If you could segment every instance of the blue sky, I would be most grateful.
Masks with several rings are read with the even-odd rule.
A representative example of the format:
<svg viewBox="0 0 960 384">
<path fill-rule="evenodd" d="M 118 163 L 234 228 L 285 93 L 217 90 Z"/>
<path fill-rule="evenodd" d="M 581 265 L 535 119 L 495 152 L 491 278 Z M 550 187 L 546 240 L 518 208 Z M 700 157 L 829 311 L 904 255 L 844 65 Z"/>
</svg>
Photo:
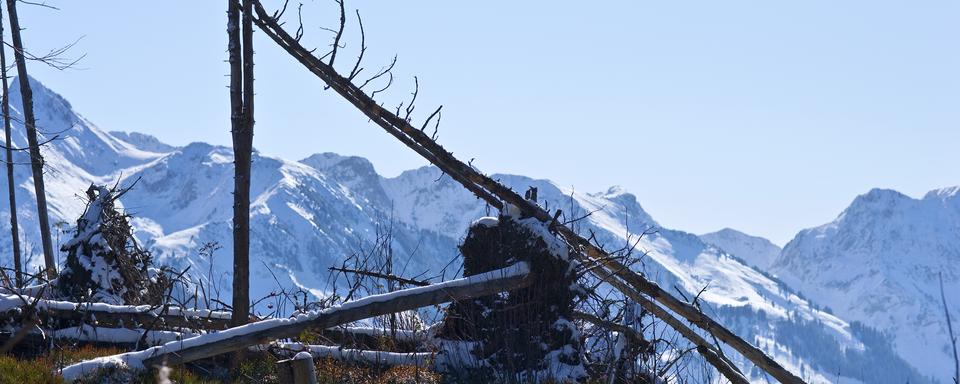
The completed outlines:
<svg viewBox="0 0 960 384">
<path fill-rule="evenodd" d="M 699 233 L 732 227 L 785 244 L 798 230 L 830 221 L 857 195 L 875 187 L 894 188 L 917 198 L 933 188 L 960 184 L 960 22 L 960 3 L 953 1 L 748 1 L 696 2 L 609 1 L 601 2 L 537 1 L 524 2 L 390 1 L 358 0 L 347 4 L 362 11 L 368 43 L 367 72 L 399 56 L 394 87 L 379 99 L 392 106 L 409 97 L 415 74 L 422 87 L 414 117 L 421 120 L 440 104 L 445 106 L 439 141 L 486 172 L 516 173 L 548 179 L 586 191 L 601 191 L 616 183 L 636 194 L 646 209 L 664 226 Z M 34 51 L 46 51 L 83 36 L 73 54 L 87 53 L 78 70 L 60 72 L 34 64 L 31 73 L 72 102 L 77 110 L 105 130 L 145 131 L 173 144 L 203 141 L 229 145 L 224 1 L 183 1 L 154 2 L 103 0 L 95 2 L 53 1 L 60 12 L 20 5 L 25 43 Z M 386 176 L 426 163 L 370 123 L 279 50 L 262 34 L 256 33 L 257 146 L 262 152 L 294 159 L 325 151 L 366 156 Z M 334 27 L 337 15 L 332 1 L 307 0 L 303 9 L 307 44 L 323 48 L 332 36 L 319 27 Z M 338 60 L 345 69 L 359 45 L 350 39 Z"/>
</svg>

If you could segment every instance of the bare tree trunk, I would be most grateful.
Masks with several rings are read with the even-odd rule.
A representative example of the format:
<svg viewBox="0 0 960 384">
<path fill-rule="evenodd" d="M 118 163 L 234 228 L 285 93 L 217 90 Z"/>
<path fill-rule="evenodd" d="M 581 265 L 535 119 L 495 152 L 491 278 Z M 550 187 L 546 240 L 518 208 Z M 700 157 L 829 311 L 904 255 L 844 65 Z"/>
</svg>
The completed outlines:
<svg viewBox="0 0 960 384">
<path fill-rule="evenodd" d="M 240 29 L 239 10 L 235 1 L 228 1 L 228 22 L 230 74 L 231 112 L 232 134 L 235 162 L 234 216 L 233 221 L 234 249 L 233 298 L 233 325 L 237 326 L 247 323 L 249 310 L 249 219 L 253 126 L 253 60 L 252 37 L 252 1 L 244 0 L 243 9 L 242 33 Z"/>
<path fill-rule="evenodd" d="M 30 85 L 26 67 L 22 41 L 16 7 L 16 0 L 6 0 L 7 4 L 13 44 L 23 107 L 22 109 L 29 147 L 34 185 L 37 202 L 38 218 L 47 277 L 52 280 L 56 274 L 56 267 L 54 258 L 45 192 L 45 186 L 43 176 L 43 169 L 44 161 L 40 151 L 33 108 L 32 90 Z"/>
<path fill-rule="evenodd" d="M 3 33 L 2 10 L 0 10 L 0 78 L 2 78 L 2 107 L 2 111 L 5 135 L 5 144 L 6 164 L 8 188 L 10 211 L 10 217 L 12 244 L 15 269 L 15 281 L 18 288 L 23 285 L 21 253 L 16 203 L 14 175 L 12 152 L 12 132 L 9 113 L 9 98 L 7 70 L 5 56 L 5 47 L 3 37 Z"/>
</svg>

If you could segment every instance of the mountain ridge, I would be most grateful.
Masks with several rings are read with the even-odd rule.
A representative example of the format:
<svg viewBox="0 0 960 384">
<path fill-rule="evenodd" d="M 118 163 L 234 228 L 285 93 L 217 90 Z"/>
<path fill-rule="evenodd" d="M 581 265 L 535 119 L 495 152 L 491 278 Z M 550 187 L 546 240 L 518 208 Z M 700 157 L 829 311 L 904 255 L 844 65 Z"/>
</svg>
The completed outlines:
<svg viewBox="0 0 960 384">
<path fill-rule="evenodd" d="M 326 267 L 338 265 L 349 256 L 369 251 L 387 230 L 401 275 L 418 275 L 435 282 L 457 275 L 458 243 L 472 220 L 496 213 L 433 166 L 423 167 L 389 178 L 381 176 L 365 158 L 323 153 L 295 161 L 254 153 L 251 218 L 251 266 L 251 297 L 261 297 L 285 286 L 294 286 L 322 298 L 338 288 Z M 845 382 L 896 382 L 904 376 L 916 383 L 930 382 L 867 330 L 824 311 L 791 288 L 690 233 L 663 228 L 644 210 L 635 196 L 618 187 L 595 193 L 581 193 L 548 180 L 512 175 L 491 176 L 516 190 L 538 187 L 540 203 L 563 211 L 568 218 L 585 217 L 572 225 L 593 232 L 600 243 L 616 248 L 636 243 L 643 262 L 640 270 L 663 286 L 691 297 L 698 294 L 705 310 L 811 382 L 829 382 L 836 374 L 836 363 L 861 368 L 872 362 L 883 365 L 860 376 L 842 375 Z M 132 222 L 136 235 L 161 263 L 211 273 L 198 279 L 219 283 L 225 298 L 229 293 L 229 268 L 231 264 L 232 151 L 226 147 L 194 142 L 182 147 L 158 146 L 149 139 L 130 134 L 114 136 L 99 129 L 50 95 L 56 94 L 38 83 L 38 105 L 59 109 L 43 121 L 49 127 L 61 127 L 64 137 L 43 149 L 49 164 L 60 176 L 47 182 L 52 218 L 71 223 L 82 213 L 84 201 L 76 196 L 91 183 L 139 182 L 121 201 L 123 208 L 134 215 Z M 36 223 L 28 215 L 35 210 L 30 193 L 29 170 L 21 166 L 17 174 L 22 231 L 30 244 Z M 765 377 L 749 369 L 749 363 L 736 356 L 735 362 L 749 372 L 752 381 L 763 382 Z M 196 250 L 216 241 L 223 248 L 209 255 Z M 0 249 L 9 250 L 9 238 L 0 237 Z M 169 149 L 163 152 L 150 152 L 138 146 Z M 35 256 L 29 265 L 36 267 L 40 261 Z M 0 227 L 10 230 L 6 221 Z M 97 156 L 85 152 L 89 147 Z"/>
</svg>

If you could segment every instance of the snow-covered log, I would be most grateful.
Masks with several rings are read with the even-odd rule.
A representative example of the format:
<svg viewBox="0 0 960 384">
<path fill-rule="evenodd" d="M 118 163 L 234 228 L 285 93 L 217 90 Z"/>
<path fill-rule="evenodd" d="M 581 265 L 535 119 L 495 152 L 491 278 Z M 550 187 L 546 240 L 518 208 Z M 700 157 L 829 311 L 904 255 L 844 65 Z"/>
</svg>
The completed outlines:
<svg viewBox="0 0 960 384">
<path fill-rule="evenodd" d="M 322 331 L 318 335 L 329 342 L 327 343 L 361 349 L 379 348 L 382 344 L 382 340 L 390 340 L 393 349 L 397 349 L 400 351 L 414 351 L 425 342 L 428 340 L 429 336 L 426 331 L 418 331 L 399 329 L 391 331 L 390 329 L 369 327 L 334 327 Z"/>
<path fill-rule="evenodd" d="M 380 366 L 388 366 L 407 365 L 425 367 L 435 355 L 431 352 L 422 352 L 404 353 L 342 348 L 337 346 L 321 345 L 307 345 L 295 343 L 282 343 L 277 346 L 296 352 L 303 351 L 309 352 L 316 358 L 328 358 L 336 360 L 362 363 L 373 364 Z"/>
<path fill-rule="evenodd" d="M 115 344 L 136 344 L 142 340 L 147 345 L 158 345 L 195 336 L 192 332 L 181 332 L 157 330 L 153 330 L 118 328 L 95 327 L 87 325 L 77 327 L 70 327 L 46 332 L 46 336 L 56 339 L 64 339 L 88 342 Z"/>
<path fill-rule="evenodd" d="M 420 332 L 412 330 L 398 329 L 392 332 L 388 329 L 369 327 L 337 327 L 329 329 L 326 331 L 347 334 L 374 337 L 390 337 L 400 342 L 416 342 L 423 341 L 427 339 L 426 331 Z"/>
<path fill-rule="evenodd" d="M 313 328 L 324 329 L 372 317 L 458 300 L 465 300 L 500 292 L 524 287 L 530 284 L 530 269 L 526 263 L 517 263 L 511 267 L 424 287 L 419 287 L 366 297 L 337 306 L 285 319 L 271 319 L 166 344 L 144 350 L 99 358 L 78 363 L 64 368 L 61 373 L 66 380 L 73 380 L 100 368 L 110 366 L 124 366 L 133 369 L 143 369 L 164 364 L 176 365 L 238 350 L 272 340 L 295 337 L 305 330 Z"/>
<path fill-rule="evenodd" d="M 50 282 L 36 285 L 21 287 L 23 288 L 5 287 L 0 287 L 0 294 L 16 294 L 35 297 L 39 295 L 49 296 L 51 290 L 50 286 L 56 286 L 56 278 Z"/>
<path fill-rule="evenodd" d="M 160 307 L 145 305 L 117 305 L 102 303 L 78 303 L 66 301 L 43 299 L 38 299 L 33 309 L 40 313 L 53 317 L 59 320 L 90 320 L 104 326 L 134 326 L 138 324 L 155 324 L 173 327 L 201 328 L 209 330 L 218 329 L 225 329 L 231 316 L 230 312 L 215 311 L 198 309 L 185 309 L 177 307 Z M 11 319 L 34 303 L 35 298 L 8 294 L 0 294 L 0 315 Z"/>
</svg>

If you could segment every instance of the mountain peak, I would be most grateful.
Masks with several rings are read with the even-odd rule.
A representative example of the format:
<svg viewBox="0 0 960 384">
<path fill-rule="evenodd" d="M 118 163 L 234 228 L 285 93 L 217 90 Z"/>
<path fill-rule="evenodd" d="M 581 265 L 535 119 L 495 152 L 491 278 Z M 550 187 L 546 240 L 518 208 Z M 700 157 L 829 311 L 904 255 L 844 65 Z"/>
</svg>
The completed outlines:
<svg viewBox="0 0 960 384">
<path fill-rule="evenodd" d="M 612 185 L 604 194 L 604 196 L 611 197 L 622 195 L 628 193 L 626 189 L 622 186 L 618 185 Z"/>
<path fill-rule="evenodd" d="M 924 197 L 924 200 L 941 200 L 945 201 L 954 199 L 960 196 L 960 186 L 952 186 L 933 190 L 929 191 Z"/>
<path fill-rule="evenodd" d="M 878 188 L 873 188 L 865 194 L 858 196 L 858 198 L 868 202 L 879 201 L 883 201 L 907 199 L 911 199 L 910 197 L 898 191 L 892 189 Z"/>
<path fill-rule="evenodd" d="M 176 149 L 176 147 L 164 143 L 154 136 L 147 134 L 137 132 L 111 131 L 109 134 L 141 150 L 150 152 L 163 153 L 170 152 Z"/>
<path fill-rule="evenodd" d="M 334 167 L 344 169 L 349 168 L 359 175 L 373 175 L 377 174 L 373 165 L 367 158 L 356 156 L 346 156 L 331 152 L 316 153 L 299 161 L 318 170 L 326 170 Z"/>
<path fill-rule="evenodd" d="M 76 123 L 80 118 L 73 110 L 72 106 L 67 100 L 57 93 L 47 87 L 37 79 L 28 76 L 33 97 L 33 106 L 36 114 L 37 126 L 40 131 L 55 132 L 60 131 L 59 127 L 50 127 L 49 125 L 58 123 L 65 124 L 68 128 Z M 10 107 L 15 110 L 18 114 L 22 113 L 23 107 L 20 84 L 18 77 L 11 78 L 9 92 Z"/>
<path fill-rule="evenodd" d="M 918 201 L 898 191 L 890 189 L 874 188 L 864 194 L 858 195 L 853 201 L 841 214 L 837 219 L 847 221 L 872 220 L 879 216 L 875 215 L 880 212 L 882 217 L 887 217 L 900 206 Z"/>
<path fill-rule="evenodd" d="M 71 104 L 67 100 L 57 93 L 44 85 L 43 83 L 31 76 L 28 77 L 35 104 L 52 105 L 56 105 L 60 109 L 69 111 L 73 109 Z M 18 77 L 11 77 L 9 86 L 11 105 L 18 110 L 22 110 L 22 99 L 20 95 L 20 85 Z"/>
<path fill-rule="evenodd" d="M 765 270 L 774 262 L 781 252 L 781 248 L 763 237 L 753 236 L 731 228 L 724 228 L 718 231 L 701 235 L 698 237 L 705 242 L 712 244 L 758 268 Z"/>
</svg>

